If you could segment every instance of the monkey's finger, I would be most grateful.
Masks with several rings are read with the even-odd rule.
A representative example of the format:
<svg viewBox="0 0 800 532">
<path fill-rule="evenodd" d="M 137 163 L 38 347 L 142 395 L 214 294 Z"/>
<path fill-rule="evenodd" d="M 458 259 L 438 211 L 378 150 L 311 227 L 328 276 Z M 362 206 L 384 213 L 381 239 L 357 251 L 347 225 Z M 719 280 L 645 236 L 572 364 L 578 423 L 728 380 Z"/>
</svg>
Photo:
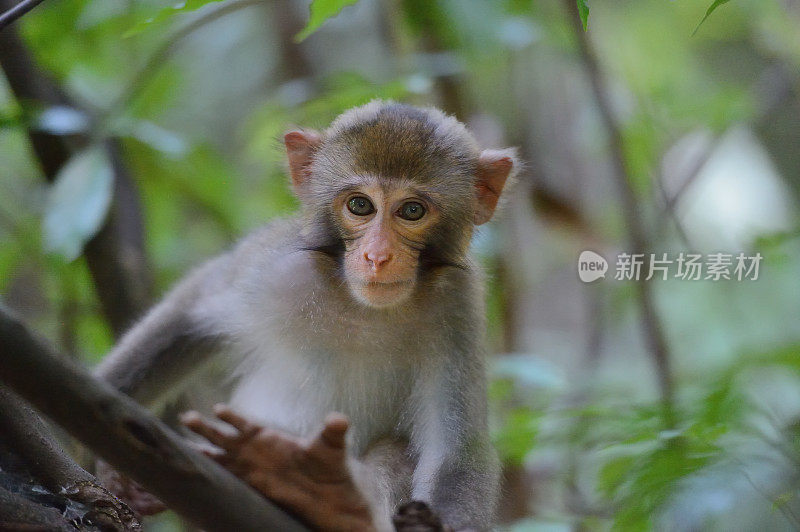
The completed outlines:
<svg viewBox="0 0 800 532">
<path fill-rule="evenodd" d="M 239 431 L 241 436 L 247 438 L 251 437 L 258 433 L 261 428 L 260 426 L 252 423 L 232 410 L 227 405 L 219 404 L 214 407 L 214 412 L 217 417 L 235 428 Z"/>
<path fill-rule="evenodd" d="M 232 457 L 228 453 L 221 451 L 206 449 L 204 449 L 199 452 L 207 457 L 211 459 L 229 470 L 234 461 Z"/>
<path fill-rule="evenodd" d="M 339 413 L 331 413 L 326 416 L 323 429 L 318 438 L 322 442 L 328 446 L 335 449 L 344 449 L 346 446 L 346 433 L 349 427 L 349 421 L 347 417 Z"/>
<path fill-rule="evenodd" d="M 220 450 L 215 446 L 206 441 L 196 441 L 187 439 L 183 441 L 190 447 L 190 448 L 199 453 L 204 454 L 208 451 L 213 452 L 219 452 Z"/>
<path fill-rule="evenodd" d="M 184 426 L 203 437 L 213 444 L 224 449 L 227 449 L 236 442 L 236 437 L 228 434 L 226 434 L 203 419 L 199 413 L 195 412 L 187 412 L 181 416 L 180 420 Z"/>
</svg>

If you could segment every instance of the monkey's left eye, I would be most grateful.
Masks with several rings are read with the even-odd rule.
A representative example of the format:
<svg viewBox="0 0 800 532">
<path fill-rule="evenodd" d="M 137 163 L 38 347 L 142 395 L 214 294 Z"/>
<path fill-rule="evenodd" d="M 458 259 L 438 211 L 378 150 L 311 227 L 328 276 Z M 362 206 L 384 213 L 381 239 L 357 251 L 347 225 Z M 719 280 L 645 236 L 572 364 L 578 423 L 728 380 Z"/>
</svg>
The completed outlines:
<svg viewBox="0 0 800 532">
<path fill-rule="evenodd" d="M 425 208 L 420 202 L 410 201 L 403 204 L 398 211 L 398 215 L 402 218 L 407 220 L 414 221 L 421 219 L 425 213 Z"/>
<path fill-rule="evenodd" d="M 374 212 L 374 207 L 370 200 L 365 197 L 361 196 L 357 196 L 352 198 L 348 202 L 348 208 L 350 212 L 358 216 L 366 216 Z"/>
</svg>

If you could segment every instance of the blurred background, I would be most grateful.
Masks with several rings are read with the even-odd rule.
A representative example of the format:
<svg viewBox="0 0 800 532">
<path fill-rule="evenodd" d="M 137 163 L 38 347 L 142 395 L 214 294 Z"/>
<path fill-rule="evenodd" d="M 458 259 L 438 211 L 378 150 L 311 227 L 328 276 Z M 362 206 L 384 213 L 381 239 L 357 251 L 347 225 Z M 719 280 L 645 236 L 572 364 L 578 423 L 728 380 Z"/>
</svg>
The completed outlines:
<svg viewBox="0 0 800 532">
<path fill-rule="evenodd" d="M 339 3 L 317 0 L 309 27 L 309 0 L 189 0 L 168 8 L 156 0 L 64 0 L 44 3 L 0 35 L 0 223 L 0 292 L 4 301 L 57 346 L 90 365 L 99 361 L 134 318 L 194 265 L 226 249 L 242 234 L 296 208 L 284 170 L 281 133 L 294 126 L 323 128 L 341 111 L 377 97 L 439 106 L 468 124 L 485 147 L 518 146 L 527 166 L 499 216 L 475 235 L 474 248 L 487 269 L 493 436 L 506 465 L 501 520 L 509 530 L 800 530 L 800 12 L 798 0 L 734 0 L 723 4 L 698 28 L 712 0 L 593 0 L 585 33 L 574 0 L 360 0 L 325 21 Z M 657 275 L 649 281 L 614 280 L 618 255 L 633 252 L 677 257 L 679 253 L 762 255 L 757 279 L 692 280 Z M 578 255 L 592 249 L 610 262 L 605 278 L 585 284 L 578 277 Z M 152 530 L 180 530 L 177 519 L 163 516 L 149 522 Z"/>
</svg>

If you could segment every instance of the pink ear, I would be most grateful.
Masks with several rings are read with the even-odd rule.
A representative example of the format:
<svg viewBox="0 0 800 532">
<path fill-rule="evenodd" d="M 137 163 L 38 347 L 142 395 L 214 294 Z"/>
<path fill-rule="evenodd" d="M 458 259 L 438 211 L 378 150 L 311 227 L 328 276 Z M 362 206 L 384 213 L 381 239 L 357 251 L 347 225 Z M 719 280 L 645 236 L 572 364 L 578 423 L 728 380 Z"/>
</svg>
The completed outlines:
<svg viewBox="0 0 800 532">
<path fill-rule="evenodd" d="M 284 143 L 286 147 L 293 186 L 297 189 L 303 185 L 310 173 L 310 167 L 313 155 L 321 142 L 321 135 L 313 130 L 290 131 L 284 135 Z"/>
<path fill-rule="evenodd" d="M 478 202 L 476 211 L 474 215 L 474 224 L 479 225 L 484 224 L 490 220 L 495 210 L 504 186 L 514 164 L 513 159 L 507 155 L 508 151 L 486 150 L 479 156 L 476 185 L 476 189 Z"/>
</svg>

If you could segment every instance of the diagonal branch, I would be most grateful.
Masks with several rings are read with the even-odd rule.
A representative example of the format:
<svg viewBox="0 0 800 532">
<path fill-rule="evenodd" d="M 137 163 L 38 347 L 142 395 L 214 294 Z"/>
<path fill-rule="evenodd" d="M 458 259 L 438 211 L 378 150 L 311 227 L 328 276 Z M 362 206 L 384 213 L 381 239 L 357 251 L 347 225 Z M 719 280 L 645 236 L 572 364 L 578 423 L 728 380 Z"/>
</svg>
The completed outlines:
<svg viewBox="0 0 800 532">
<path fill-rule="evenodd" d="M 677 190 L 671 194 L 667 193 L 663 172 L 659 172 L 656 182 L 664 204 L 658 218 L 658 227 L 663 227 L 667 219 L 671 219 L 680 239 L 688 249 L 695 249 L 681 222 L 678 209 L 686 193 L 696 182 L 719 144 L 719 139 L 715 138 L 678 181 L 680 184 Z"/>
<path fill-rule="evenodd" d="M 55 493 L 70 485 L 94 480 L 90 474 L 81 468 L 56 444 L 42 420 L 22 400 L 0 383 L 0 431 L 4 443 L 20 450 L 30 473 L 47 489 Z"/>
<path fill-rule="evenodd" d="M 290 532 L 305 530 L 296 520 L 254 491 L 216 463 L 192 450 L 181 438 L 134 401 L 90 376 L 87 371 L 72 361 L 55 353 L 51 348 L 32 335 L 20 321 L 0 305 L 0 380 L 42 412 L 59 424 L 119 471 L 133 479 L 195 525 L 206 530 L 279 530 Z"/>
<path fill-rule="evenodd" d="M 584 32 L 576 3 L 572 0 L 563 0 L 568 11 L 570 20 L 578 45 L 580 56 L 589 78 L 590 85 L 608 136 L 613 173 L 622 204 L 628 241 L 632 253 L 648 253 L 650 246 L 641 206 L 631 185 L 632 180 L 626 161 L 622 129 L 615 115 L 596 54 L 586 32 Z M 655 365 L 664 412 L 664 421 L 667 426 L 674 426 L 674 387 L 672 374 L 670 353 L 662 323 L 656 307 L 650 285 L 646 282 L 635 282 L 637 300 L 640 308 L 643 333 Z"/>
</svg>

